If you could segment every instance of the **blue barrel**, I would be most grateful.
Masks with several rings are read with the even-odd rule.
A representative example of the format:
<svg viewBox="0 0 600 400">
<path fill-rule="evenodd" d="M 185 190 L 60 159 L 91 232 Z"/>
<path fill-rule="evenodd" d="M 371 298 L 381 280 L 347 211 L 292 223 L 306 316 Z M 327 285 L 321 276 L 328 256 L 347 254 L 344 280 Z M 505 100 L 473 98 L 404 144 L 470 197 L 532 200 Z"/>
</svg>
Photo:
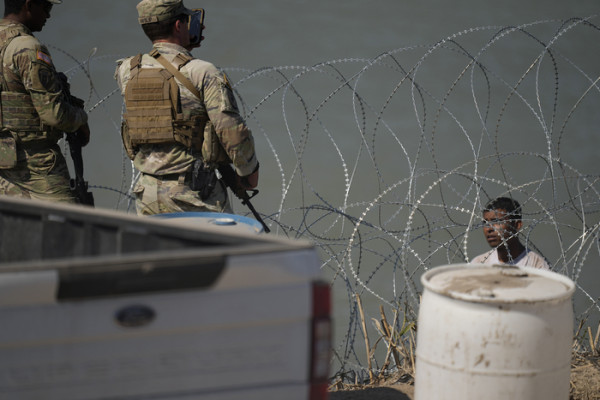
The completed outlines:
<svg viewBox="0 0 600 400">
<path fill-rule="evenodd" d="M 262 226 L 257 220 L 247 217 L 234 214 L 209 212 L 181 212 L 177 213 L 169 213 L 152 215 L 153 218 L 167 219 L 197 226 L 208 225 L 223 227 L 225 229 L 233 229 L 238 230 L 242 229 L 247 232 L 258 234 L 265 232 Z"/>
</svg>

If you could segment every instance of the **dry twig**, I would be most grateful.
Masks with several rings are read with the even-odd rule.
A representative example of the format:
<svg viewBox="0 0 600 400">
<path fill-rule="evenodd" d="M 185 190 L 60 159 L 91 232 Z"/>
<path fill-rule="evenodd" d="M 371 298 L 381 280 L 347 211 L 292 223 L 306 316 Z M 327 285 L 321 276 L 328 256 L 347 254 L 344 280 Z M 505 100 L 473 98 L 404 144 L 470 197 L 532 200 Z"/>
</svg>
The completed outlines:
<svg viewBox="0 0 600 400">
<path fill-rule="evenodd" d="M 356 294 L 357 304 L 359 309 L 361 320 L 361 325 L 364 335 L 366 349 L 367 357 L 368 369 L 370 380 L 370 382 L 374 382 L 374 376 L 372 366 L 372 353 L 369 341 L 364 312 L 359 293 Z"/>
</svg>

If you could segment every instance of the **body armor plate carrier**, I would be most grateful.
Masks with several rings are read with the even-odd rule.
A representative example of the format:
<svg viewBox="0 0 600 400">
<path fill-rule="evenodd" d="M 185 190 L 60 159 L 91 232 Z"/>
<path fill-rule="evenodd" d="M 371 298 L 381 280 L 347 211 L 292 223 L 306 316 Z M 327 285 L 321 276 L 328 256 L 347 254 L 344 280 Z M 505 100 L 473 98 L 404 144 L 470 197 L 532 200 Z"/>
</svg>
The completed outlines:
<svg viewBox="0 0 600 400">
<path fill-rule="evenodd" d="M 0 32 L 0 89 L 1 93 L 0 97 L 0 123 L 3 128 L 16 132 L 38 132 L 41 134 L 45 134 L 49 132 L 51 128 L 42 124 L 38 113 L 28 92 L 18 92 L 9 86 L 5 77 L 4 64 L 4 58 L 6 50 L 13 39 L 23 34 L 17 29 L 8 28 Z"/>
<path fill-rule="evenodd" d="M 125 147 L 128 151 L 129 156 L 133 158 L 137 146 L 144 144 L 153 144 L 178 142 L 191 149 L 201 149 L 203 138 L 204 124 L 199 116 L 185 120 L 181 108 L 179 89 L 174 74 L 163 68 L 141 68 L 142 55 L 137 55 L 131 61 L 131 76 L 126 88 L 125 102 L 127 112 L 124 116 L 124 121 L 122 133 Z M 192 58 L 177 57 L 175 61 L 180 63 L 177 68 L 182 66 Z M 161 55 L 152 52 L 151 56 L 156 57 Z"/>
</svg>

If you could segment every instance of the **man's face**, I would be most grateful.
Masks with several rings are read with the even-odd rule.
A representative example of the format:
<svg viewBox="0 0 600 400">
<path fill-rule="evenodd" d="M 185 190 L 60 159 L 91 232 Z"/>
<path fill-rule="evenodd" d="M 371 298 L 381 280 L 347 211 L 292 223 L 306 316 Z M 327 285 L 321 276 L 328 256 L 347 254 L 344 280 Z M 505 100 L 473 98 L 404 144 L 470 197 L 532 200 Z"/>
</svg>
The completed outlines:
<svg viewBox="0 0 600 400">
<path fill-rule="evenodd" d="M 28 26 L 33 32 L 41 31 L 46 22 L 50 18 L 50 14 L 53 4 L 47 1 L 43 0 L 31 0 L 27 2 L 27 3 L 30 14 L 30 20 Z"/>
<path fill-rule="evenodd" d="M 522 223 L 520 220 L 511 220 L 512 217 L 503 209 L 494 210 L 483 212 L 483 217 L 485 224 L 483 228 L 484 235 L 490 247 L 495 248 L 502 244 L 504 242 L 508 242 L 521 227 Z"/>
</svg>

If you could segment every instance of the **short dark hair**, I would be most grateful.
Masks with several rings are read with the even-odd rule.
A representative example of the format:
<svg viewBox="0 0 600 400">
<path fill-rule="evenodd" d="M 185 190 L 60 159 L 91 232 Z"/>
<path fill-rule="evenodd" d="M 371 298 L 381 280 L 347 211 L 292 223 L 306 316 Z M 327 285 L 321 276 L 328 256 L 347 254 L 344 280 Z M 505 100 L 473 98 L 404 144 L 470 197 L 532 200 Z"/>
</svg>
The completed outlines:
<svg viewBox="0 0 600 400">
<path fill-rule="evenodd" d="M 520 206 L 519 202 L 511 198 L 505 197 L 499 197 L 492 200 L 487 203 L 483 211 L 484 212 L 492 211 L 500 209 L 505 211 L 513 220 L 521 220 L 522 216 L 521 206 Z"/>
<path fill-rule="evenodd" d="M 180 20 L 182 21 L 188 17 L 186 14 L 181 14 L 175 18 L 167 21 L 161 21 L 152 23 L 142 24 L 142 28 L 147 37 L 152 41 L 163 39 L 170 37 L 173 31 L 173 27 L 176 21 Z"/>
</svg>

